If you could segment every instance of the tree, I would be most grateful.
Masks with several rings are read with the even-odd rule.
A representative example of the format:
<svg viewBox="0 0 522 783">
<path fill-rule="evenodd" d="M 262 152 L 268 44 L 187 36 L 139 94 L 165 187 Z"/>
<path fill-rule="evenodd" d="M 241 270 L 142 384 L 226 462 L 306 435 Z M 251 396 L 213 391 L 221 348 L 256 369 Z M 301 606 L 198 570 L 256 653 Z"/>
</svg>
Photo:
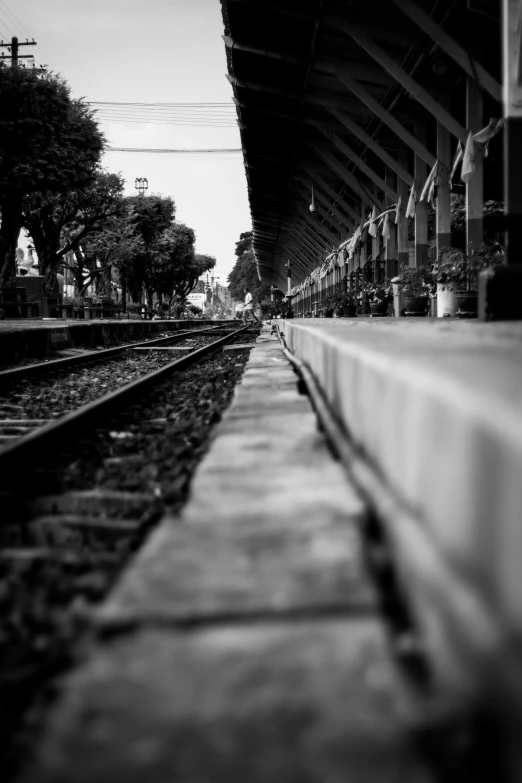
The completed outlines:
<svg viewBox="0 0 522 783">
<path fill-rule="evenodd" d="M 74 246 L 74 253 L 68 255 L 69 263 L 65 266 L 72 271 L 75 279 L 76 287 L 80 295 L 84 294 L 86 289 L 94 282 L 102 279 L 104 283 L 101 293 L 110 294 L 111 268 L 115 267 L 123 287 L 127 285 L 132 274 L 132 267 L 134 260 L 144 249 L 143 241 L 130 224 L 126 216 L 118 215 L 106 221 L 103 225 L 91 230 L 85 237 L 82 246 L 77 242 Z"/>
<path fill-rule="evenodd" d="M 183 298 L 189 293 L 195 283 L 184 293 L 187 287 L 186 282 L 188 277 L 192 282 L 195 259 L 194 249 L 195 235 L 192 229 L 181 223 L 173 223 L 160 236 L 151 248 L 149 261 L 145 268 L 145 285 L 149 292 L 156 292 L 160 300 L 164 295 L 171 298 L 175 293 L 177 297 Z"/>
<path fill-rule="evenodd" d="M 62 78 L 51 73 L 35 74 L 28 69 L 0 67 L 0 202 L 1 221 L 0 228 L 0 285 L 13 285 L 16 271 L 15 254 L 22 223 L 23 198 L 35 192 L 52 193 L 62 192 L 86 186 L 92 181 L 104 146 L 104 138 L 95 121 L 93 111 L 80 99 L 71 99 L 69 86 Z"/>
<path fill-rule="evenodd" d="M 56 276 L 58 264 L 71 250 L 78 249 L 85 238 L 90 234 L 96 234 L 112 217 L 123 216 L 125 210 L 123 195 L 124 180 L 120 175 L 97 169 L 93 182 L 85 188 L 62 193 L 38 192 L 26 196 L 23 203 L 22 225 L 27 231 L 33 241 L 38 258 L 40 274 L 47 276 L 47 293 L 54 293 L 56 289 Z"/>
<path fill-rule="evenodd" d="M 159 237 L 174 221 L 176 208 L 173 200 L 169 197 L 165 197 L 158 194 L 152 194 L 148 196 L 133 196 L 125 199 L 129 214 L 131 223 L 143 240 L 145 247 L 151 247 Z"/>
<path fill-rule="evenodd" d="M 146 287 L 157 294 L 159 299 L 167 295 L 171 303 L 174 296 L 180 305 L 196 286 L 200 276 L 214 267 L 217 260 L 211 256 L 200 254 L 195 254 L 194 249 L 195 236 L 192 229 L 181 223 L 173 223 L 161 236 L 153 248 L 151 264 L 146 268 Z"/>
<path fill-rule="evenodd" d="M 240 235 L 240 239 L 236 244 L 236 254 L 238 258 L 231 272 L 228 277 L 229 288 L 232 298 L 243 301 L 244 296 L 244 289 L 249 288 L 254 300 L 257 302 L 270 296 L 270 285 L 260 281 L 252 247 L 252 232 L 245 232 Z"/>
<path fill-rule="evenodd" d="M 163 265 L 164 261 L 154 260 L 158 250 L 157 243 L 162 235 L 173 223 L 175 216 L 175 202 L 169 197 L 164 197 L 158 194 L 152 194 L 148 196 L 135 196 L 126 198 L 127 219 L 135 234 L 141 238 L 142 244 L 140 251 L 131 257 L 125 271 L 129 286 L 129 290 L 135 302 L 140 298 L 144 286 L 146 290 L 149 306 L 152 307 L 152 297 L 154 289 L 150 284 L 151 277 L 154 273 L 154 265 Z"/>
</svg>

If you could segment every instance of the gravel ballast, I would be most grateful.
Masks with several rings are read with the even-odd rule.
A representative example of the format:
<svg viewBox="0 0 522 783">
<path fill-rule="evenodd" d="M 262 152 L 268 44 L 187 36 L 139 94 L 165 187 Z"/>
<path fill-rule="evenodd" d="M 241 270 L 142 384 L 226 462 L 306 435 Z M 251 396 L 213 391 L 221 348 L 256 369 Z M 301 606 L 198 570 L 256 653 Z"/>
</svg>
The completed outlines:
<svg viewBox="0 0 522 783">
<path fill-rule="evenodd" d="M 74 663 L 89 625 L 90 608 L 104 597 L 132 553 L 141 545 L 151 527 L 167 509 L 176 513 L 186 500 L 191 476 L 208 446 L 211 431 L 230 401 L 250 353 L 246 352 L 226 354 L 219 352 L 193 367 L 176 373 L 136 404 L 68 448 L 69 454 L 60 461 L 51 459 L 33 473 L 23 497 L 3 497 L 4 508 L 16 510 L 13 519 L 6 518 L 3 532 L 11 526 L 22 538 L 0 551 L 0 720 L 4 752 L 4 779 L 13 777 L 41 725 L 46 708 L 53 696 L 55 675 Z M 14 401 L 12 394 L 2 399 L 18 405 L 26 418 L 53 418 L 172 360 L 154 351 L 144 357 L 133 355 L 100 366 L 82 367 L 48 383 L 20 384 Z M 52 505 L 50 498 L 76 498 L 88 492 L 117 498 L 113 508 L 106 501 L 80 504 L 74 513 Z M 85 528 L 76 517 L 89 518 Z M 53 516 L 47 527 L 44 520 L 46 514 Z M 62 512 L 64 524 L 56 524 Z M 238 342 L 248 342 L 245 333 Z"/>
</svg>

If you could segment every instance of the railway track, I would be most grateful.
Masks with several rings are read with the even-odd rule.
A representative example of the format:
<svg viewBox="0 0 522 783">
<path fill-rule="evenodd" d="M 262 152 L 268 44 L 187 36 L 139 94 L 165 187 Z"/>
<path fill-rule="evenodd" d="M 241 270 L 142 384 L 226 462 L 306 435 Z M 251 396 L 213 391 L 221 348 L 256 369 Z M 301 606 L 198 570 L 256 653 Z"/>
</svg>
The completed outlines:
<svg viewBox="0 0 522 783">
<path fill-rule="evenodd" d="M 103 394 L 104 388 L 121 386 L 133 377 L 149 372 L 149 364 L 163 365 L 185 352 L 189 353 L 195 349 L 211 343 L 218 336 L 229 336 L 234 330 L 219 328 L 185 332 L 149 341 L 122 346 L 116 349 L 91 353 L 86 357 L 80 357 L 35 365 L 0 374 L 0 450 L 32 431 L 49 423 L 61 415 L 79 407 L 84 402 Z M 49 405 L 42 393 L 38 394 L 39 382 L 45 384 L 47 378 L 57 387 L 62 383 L 71 389 L 70 399 L 66 403 L 58 390 L 56 405 Z M 115 371 L 100 379 L 97 367 L 104 364 Z M 24 394 L 17 394 L 20 389 L 24 389 Z M 47 399 L 51 392 L 47 386 Z M 36 401 L 44 397 L 40 404 Z"/>
<path fill-rule="evenodd" d="M 28 378 L 45 376 L 66 369 L 88 363 L 98 363 L 123 354 L 130 349 L 139 347 L 168 346 L 192 337 L 209 334 L 226 334 L 231 327 L 221 324 L 217 326 L 204 329 L 186 330 L 177 332 L 167 336 L 138 342 L 124 344 L 111 348 L 96 351 L 87 351 L 77 355 L 46 361 L 0 371 L 0 385 L 13 381 L 20 381 Z"/>
<path fill-rule="evenodd" d="M 0 641 L 0 722 L 8 725 L 8 736 L 1 741 L 8 751 L 10 775 L 25 752 L 27 737 L 23 716 L 37 695 L 45 700 L 45 686 L 57 672 L 70 665 L 82 630 L 87 627 L 91 607 L 103 598 L 133 552 L 140 546 L 150 529 L 166 509 L 177 510 L 184 502 L 192 473 L 204 452 L 211 430 L 225 408 L 242 373 L 246 355 L 218 351 L 246 333 L 250 327 L 243 327 L 221 337 L 55 420 L 19 422 L 14 417 L 2 426 L 18 439 L 0 445 Z"/>
</svg>

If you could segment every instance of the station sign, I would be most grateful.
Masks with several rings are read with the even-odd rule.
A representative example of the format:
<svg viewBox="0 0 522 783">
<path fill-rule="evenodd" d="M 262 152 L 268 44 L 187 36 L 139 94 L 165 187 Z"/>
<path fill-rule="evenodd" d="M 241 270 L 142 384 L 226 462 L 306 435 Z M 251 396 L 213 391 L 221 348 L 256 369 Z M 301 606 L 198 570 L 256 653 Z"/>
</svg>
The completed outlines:
<svg viewBox="0 0 522 783">
<path fill-rule="evenodd" d="M 204 307 L 206 300 L 206 293 L 192 293 L 188 294 L 186 298 L 188 303 L 195 305 L 199 307 Z"/>
</svg>

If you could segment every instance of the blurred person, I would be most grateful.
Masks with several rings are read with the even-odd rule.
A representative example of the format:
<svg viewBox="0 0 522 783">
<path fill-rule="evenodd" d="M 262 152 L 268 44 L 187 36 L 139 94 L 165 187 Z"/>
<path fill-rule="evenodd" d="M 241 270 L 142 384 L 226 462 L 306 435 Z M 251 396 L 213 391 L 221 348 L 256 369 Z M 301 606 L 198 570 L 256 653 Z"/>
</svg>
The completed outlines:
<svg viewBox="0 0 522 783">
<path fill-rule="evenodd" d="M 245 292 L 244 309 L 243 315 L 245 323 L 252 319 L 258 323 L 259 323 L 259 319 L 257 317 L 254 312 L 253 302 L 253 298 L 251 293 L 249 289 L 245 287 L 244 292 Z"/>
</svg>

